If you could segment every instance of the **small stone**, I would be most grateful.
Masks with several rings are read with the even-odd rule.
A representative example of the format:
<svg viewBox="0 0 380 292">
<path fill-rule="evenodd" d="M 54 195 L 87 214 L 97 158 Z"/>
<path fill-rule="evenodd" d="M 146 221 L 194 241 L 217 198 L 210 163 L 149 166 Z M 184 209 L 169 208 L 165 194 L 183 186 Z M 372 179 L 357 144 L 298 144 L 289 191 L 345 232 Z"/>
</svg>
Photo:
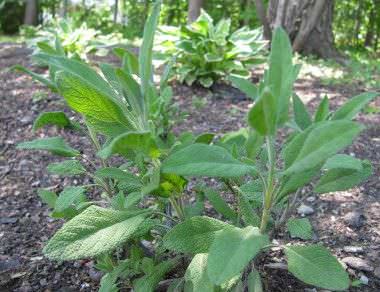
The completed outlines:
<svg viewBox="0 0 380 292">
<path fill-rule="evenodd" d="M 314 209 L 311 207 L 304 204 L 302 204 L 298 207 L 297 212 L 298 214 L 303 215 L 309 215 L 314 213 Z"/>
<path fill-rule="evenodd" d="M 373 267 L 370 266 L 368 262 L 360 258 L 356 257 L 346 257 L 341 260 L 349 266 L 357 270 L 365 271 L 367 272 L 371 272 L 373 271 Z"/>
<path fill-rule="evenodd" d="M 41 287 L 42 286 L 46 286 L 48 283 L 46 279 L 41 279 L 40 282 Z"/>
<path fill-rule="evenodd" d="M 378 278 L 380 279 L 380 267 L 377 267 L 374 271 L 374 275 Z"/>
<path fill-rule="evenodd" d="M 363 226 L 366 218 L 365 217 L 363 214 L 357 211 L 347 213 L 344 217 L 344 219 L 349 226 L 353 228 L 359 228 Z"/>
<path fill-rule="evenodd" d="M 94 281 L 98 282 L 102 278 L 103 274 L 102 272 L 98 271 L 93 268 L 90 268 L 89 271 L 89 277 Z"/>
<path fill-rule="evenodd" d="M 306 200 L 306 201 L 311 203 L 315 201 L 317 199 L 313 196 L 309 196 L 311 197 L 307 197 Z"/>
<path fill-rule="evenodd" d="M 368 277 L 367 277 L 364 275 L 362 275 L 359 280 L 363 283 L 361 284 L 368 285 L 369 281 Z"/>
<path fill-rule="evenodd" d="M 17 222 L 18 220 L 17 218 L 11 217 L 0 217 L 0 224 L 12 224 Z"/>
<path fill-rule="evenodd" d="M 346 246 L 342 249 L 346 252 L 349 253 L 363 253 L 364 249 L 362 247 L 352 246 Z"/>
</svg>

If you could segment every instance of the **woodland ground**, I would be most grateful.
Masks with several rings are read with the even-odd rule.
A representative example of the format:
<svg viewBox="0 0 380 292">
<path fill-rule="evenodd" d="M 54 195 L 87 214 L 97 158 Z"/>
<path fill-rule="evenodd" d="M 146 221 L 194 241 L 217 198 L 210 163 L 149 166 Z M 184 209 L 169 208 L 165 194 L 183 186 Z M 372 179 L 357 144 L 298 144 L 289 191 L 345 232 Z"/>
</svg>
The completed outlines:
<svg viewBox="0 0 380 292">
<path fill-rule="evenodd" d="M 47 240 L 62 223 L 49 218 L 49 209 L 41 203 L 36 193 L 38 188 L 51 186 L 58 191 L 63 185 L 80 183 L 78 178 L 69 178 L 63 179 L 46 174 L 46 166 L 57 158 L 45 153 L 18 151 L 14 148 L 19 142 L 47 136 L 62 135 L 76 148 L 87 150 L 90 146 L 87 140 L 72 133 L 50 128 L 41 130 L 34 134 L 32 130 L 33 121 L 41 111 L 67 110 L 61 97 L 49 92 L 42 86 L 34 82 L 28 76 L 8 71 L 8 67 L 19 63 L 30 68 L 31 63 L 26 50 L 21 45 L 3 42 L 0 46 L 0 242 L 0 291 L 96 291 L 98 281 L 101 275 L 93 269 L 92 261 L 81 261 L 61 263 L 52 262 L 42 256 L 41 250 Z M 339 259 L 354 257 L 348 268 L 351 275 L 357 278 L 368 279 L 368 284 L 350 291 L 380 291 L 380 114 L 359 114 L 358 120 L 366 125 L 366 129 L 346 152 L 371 161 L 375 171 L 366 183 L 349 191 L 339 192 L 318 196 L 307 190 L 305 203 L 314 209 L 314 213 L 309 216 L 315 231 L 314 242 L 324 242 Z M 194 87 L 174 85 L 175 99 L 181 112 L 186 113 L 186 117 L 176 125 L 175 131 L 188 130 L 198 133 L 203 132 L 221 133 L 236 129 L 245 124 L 245 118 L 250 102 L 236 90 L 226 86 L 217 86 L 211 91 Z M 350 83 L 343 86 L 326 87 L 322 85 L 319 79 L 305 74 L 296 84 L 296 91 L 307 104 L 312 113 L 320 100 L 327 92 L 333 109 L 350 97 L 369 89 L 359 84 Z M 268 291 L 317 291 L 300 283 L 283 269 L 274 269 L 265 266 L 261 271 L 269 276 L 266 286 Z M 281 257 L 277 250 L 273 262 L 281 263 Z M 349 246 L 359 247 L 363 250 L 349 250 Z M 380 103 L 379 97 L 372 105 L 378 107 Z"/>
</svg>

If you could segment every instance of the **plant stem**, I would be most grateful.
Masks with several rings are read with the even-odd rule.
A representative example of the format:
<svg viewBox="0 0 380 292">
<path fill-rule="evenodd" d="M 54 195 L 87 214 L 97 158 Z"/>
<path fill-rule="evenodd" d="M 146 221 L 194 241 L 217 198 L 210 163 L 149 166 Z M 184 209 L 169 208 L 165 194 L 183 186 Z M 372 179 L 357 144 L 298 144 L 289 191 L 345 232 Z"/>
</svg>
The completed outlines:
<svg viewBox="0 0 380 292">
<path fill-rule="evenodd" d="M 270 212 L 272 204 L 272 198 L 275 187 L 274 184 L 275 159 L 275 154 L 273 138 L 268 136 L 266 138 L 266 146 L 268 154 L 269 171 L 268 172 L 267 186 L 265 190 L 264 200 L 263 205 L 263 210 L 261 223 L 260 228 L 260 232 L 263 233 L 265 232 L 269 220 Z"/>
</svg>

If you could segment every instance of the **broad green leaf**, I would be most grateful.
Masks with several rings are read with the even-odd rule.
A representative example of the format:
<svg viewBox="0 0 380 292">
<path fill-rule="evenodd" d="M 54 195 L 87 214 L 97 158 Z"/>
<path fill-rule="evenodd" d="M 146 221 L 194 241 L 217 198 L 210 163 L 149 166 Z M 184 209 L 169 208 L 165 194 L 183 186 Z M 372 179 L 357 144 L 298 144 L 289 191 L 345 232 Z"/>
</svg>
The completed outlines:
<svg viewBox="0 0 380 292">
<path fill-rule="evenodd" d="M 131 151 L 134 151 L 144 153 L 152 157 L 156 157 L 159 156 L 158 149 L 153 140 L 150 132 L 129 132 L 120 135 L 115 138 L 104 148 L 98 152 L 98 156 L 104 159 L 109 158 L 113 154 L 119 154 L 123 156 L 129 158 Z"/>
<path fill-rule="evenodd" d="M 379 96 L 379 93 L 373 92 L 368 92 L 356 96 L 352 98 L 342 106 L 336 111 L 332 114 L 331 120 L 339 120 L 343 119 L 350 120 L 354 118 L 356 114 L 360 112 L 364 107 L 369 102 L 376 97 Z"/>
<path fill-rule="evenodd" d="M 229 19 L 222 19 L 216 24 L 215 29 L 214 38 L 215 42 L 223 46 L 224 45 L 226 44 L 226 39 L 228 36 L 230 32 L 231 20 Z"/>
<path fill-rule="evenodd" d="M 261 148 L 265 140 L 263 136 L 262 136 L 256 131 L 252 129 L 251 129 L 248 136 L 247 140 L 245 143 L 245 145 L 247 157 L 253 160 L 255 159 Z"/>
<path fill-rule="evenodd" d="M 66 187 L 59 195 L 57 200 L 56 200 L 54 212 L 63 212 L 70 207 L 77 201 L 84 197 L 85 189 L 82 187 Z"/>
<path fill-rule="evenodd" d="M 277 107 L 276 100 L 274 96 L 268 88 L 263 91 L 260 97 L 249 112 L 248 117 L 248 124 L 263 136 L 271 136 L 275 134 L 276 128 L 277 114 L 276 116 Z"/>
<path fill-rule="evenodd" d="M 248 292 L 262 292 L 265 290 L 263 290 L 261 278 L 259 272 L 255 269 L 249 273 L 247 281 L 248 283 Z"/>
<path fill-rule="evenodd" d="M 57 88 L 56 84 L 52 81 L 46 78 L 42 75 L 35 73 L 30 70 L 29 70 L 24 67 L 19 65 L 16 65 L 12 67 L 12 69 L 25 73 L 29 75 L 34 79 L 40 82 L 50 88 L 53 92 L 57 92 L 58 89 Z"/>
<path fill-rule="evenodd" d="M 271 50 L 269 58 L 269 68 L 267 75 L 266 85 L 270 87 L 275 100 L 274 103 L 278 106 L 271 108 L 278 114 L 274 114 L 276 117 L 279 124 L 282 124 L 287 121 L 288 117 L 289 98 L 290 98 L 292 91 L 293 83 L 295 79 L 296 68 L 292 64 L 292 48 L 287 33 L 282 28 L 278 28 L 274 31 L 271 46 Z"/>
<path fill-rule="evenodd" d="M 226 218 L 233 221 L 237 219 L 237 215 L 234 210 L 233 211 L 230 207 L 220 195 L 219 193 L 214 190 L 210 188 L 208 188 L 204 190 L 205 197 L 206 196 L 211 203 L 215 210 L 221 214 Z"/>
<path fill-rule="evenodd" d="M 56 193 L 45 189 L 38 189 L 38 194 L 42 201 L 47 204 L 50 208 L 54 208 L 56 203 L 57 197 Z"/>
<path fill-rule="evenodd" d="M 122 170 L 118 168 L 110 167 L 104 167 L 106 168 L 101 168 L 96 171 L 95 174 L 96 177 L 104 179 L 105 178 L 117 180 L 119 189 L 124 190 L 128 192 L 133 192 L 141 189 L 142 185 L 141 180 L 139 177 L 132 173 L 127 171 Z"/>
<path fill-rule="evenodd" d="M 144 97 L 145 98 L 149 86 L 152 81 L 153 74 L 152 69 L 152 52 L 154 37 L 156 29 L 159 19 L 161 4 L 161 0 L 156 0 L 151 14 L 148 18 L 144 27 L 143 40 L 140 50 L 139 57 L 139 73 L 141 80 L 141 92 Z"/>
<path fill-rule="evenodd" d="M 319 122 L 323 121 L 327 119 L 329 114 L 329 100 L 326 94 L 325 96 L 320 103 L 315 113 L 314 122 Z"/>
<path fill-rule="evenodd" d="M 93 206 L 90 207 L 63 225 L 47 244 L 44 249 L 44 253 L 48 258 L 58 260 L 70 260 L 86 258 L 92 258 L 113 250 L 121 245 L 130 239 L 149 222 L 146 216 L 151 212 L 146 210 L 142 211 L 119 211 Z"/>
<path fill-rule="evenodd" d="M 243 194 L 239 194 L 239 202 L 238 200 L 239 206 L 239 210 L 241 214 L 241 216 L 243 220 L 246 225 L 250 225 L 256 227 L 260 226 L 260 217 L 256 214 L 251 205 L 247 197 L 242 193 Z"/>
<path fill-rule="evenodd" d="M 163 239 L 163 244 L 167 249 L 179 252 L 198 254 L 208 252 L 209 249 L 218 231 L 222 230 L 224 228 L 231 226 L 219 220 L 204 216 L 195 216 L 177 225 L 166 234 Z"/>
<path fill-rule="evenodd" d="M 241 78 L 234 76 L 230 76 L 229 79 L 232 83 L 233 86 L 237 88 L 253 100 L 257 100 L 258 96 L 258 90 L 256 86 L 250 81 L 246 79 Z"/>
<path fill-rule="evenodd" d="M 260 233 L 258 228 L 249 226 L 243 229 L 237 228 L 225 228 L 215 236 L 215 238 L 210 248 L 208 259 L 208 266 L 207 264 L 208 275 L 212 283 L 216 285 L 220 285 L 241 273 L 246 266 L 260 251 L 264 247 L 269 244 L 269 237 Z"/>
<path fill-rule="evenodd" d="M 323 167 L 323 169 L 329 169 L 327 170 L 339 168 L 342 169 L 351 169 L 359 171 L 362 170 L 363 166 L 362 165 L 362 161 L 356 158 L 349 155 L 343 154 L 336 154 L 327 160 Z"/>
<path fill-rule="evenodd" d="M 176 259 L 169 259 L 169 260 L 161 262 L 158 265 L 154 266 L 150 272 L 142 277 L 134 281 L 133 282 L 133 291 L 140 292 L 154 292 L 156 287 L 159 283 L 160 281 L 165 279 L 165 275 L 169 272 L 178 264 L 178 260 Z"/>
<path fill-rule="evenodd" d="M 319 245 L 310 245 L 308 246 L 285 246 L 285 251 L 288 261 L 288 269 L 292 274 L 305 283 L 326 289 L 335 290 L 344 290 L 348 289 L 350 282 L 348 275 L 342 266 L 334 256 L 325 248 Z"/>
<path fill-rule="evenodd" d="M 307 170 L 313 168 L 333 155 L 340 150 L 351 144 L 353 140 L 360 132 L 363 128 L 361 125 L 347 120 L 341 120 L 339 121 L 327 121 L 318 123 L 309 130 L 298 135 L 289 143 L 284 152 L 286 165 L 286 170 L 282 173 L 285 175 L 289 175 L 293 173 Z"/>
<path fill-rule="evenodd" d="M 359 184 L 368 178 L 372 173 L 372 167 L 369 161 L 362 161 L 362 169 L 358 170 L 357 169 L 341 168 L 333 168 L 329 170 L 322 176 L 320 180 L 315 187 L 315 192 L 320 193 L 325 193 L 330 192 L 347 190 Z"/>
<path fill-rule="evenodd" d="M 215 135 L 211 133 L 203 133 L 205 134 L 201 134 L 195 138 L 194 143 L 197 143 L 210 144 L 214 138 Z"/>
<path fill-rule="evenodd" d="M 312 237 L 312 226 L 308 218 L 290 218 L 287 222 L 287 228 L 292 238 L 300 238 L 306 240 L 311 239 Z"/>
<path fill-rule="evenodd" d="M 33 130 L 35 131 L 40 128 L 44 127 L 46 125 L 55 125 L 59 127 L 66 128 L 73 128 L 74 126 L 64 112 L 44 112 L 39 115 L 34 122 L 33 126 Z"/>
<path fill-rule="evenodd" d="M 86 172 L 86 170 L 83 166 L 79 161 L 70 159 L 71 160 L 66 160 L 62 162 L 54 163 L 49 164 L 47 168 L 48 172 L 54 174 L 67 176 L 74 175 L 78 175 L 82 174 Z"/>
<path fill-rule="evenodd" d="M 255 171 L 255 167 L 243 163 L 233 158 L 227 150 L 218 146 L 212 146 L 204 144 L 193 144 L 170 155 L 162 164 L 162 173 L 174 173 L 179 175 L 188 176 L 232 177 L 242 176 Z"/>
<path fill-rule="evenodd" d="M 21 143 L 17 145 L 17 149 L 43 150 L 46 150 L 54 154 L 67 157 L 72 157 L 76 156 L 80 154 L 80 152 L 72 148 L 66 144 L 62 137 L 53 137 L 49 138 L 43 138 Z"/>
<path fill-rule="evenodd" d="M 301 130 L 304 130 L 311 125 L 312 122 L 309 114 L 306 107 L 300 98 L 295 94 L 293 96 L 293 104 L 294 118 L 296 123 Z"/>
<path fill-rule="evenodd" d="M 199 82 L 203 87 L 207 88 L 211 87 L 214 81 L 212 78 L 208 77 L 201 77 L 200 79 L 199 77 Z"/>
<path fill-rule="evenodd" d="M 207 274 L 207 262 L 208 254 L 204 253 L 200 253 L 195 255 L 188 267 L 185 274 L 186 285 L 185 291 L 189 291 L 196 292 L 196 291 L 213 292 L 215 288 L 213 284 L 210 281 Z"/>
</svg>

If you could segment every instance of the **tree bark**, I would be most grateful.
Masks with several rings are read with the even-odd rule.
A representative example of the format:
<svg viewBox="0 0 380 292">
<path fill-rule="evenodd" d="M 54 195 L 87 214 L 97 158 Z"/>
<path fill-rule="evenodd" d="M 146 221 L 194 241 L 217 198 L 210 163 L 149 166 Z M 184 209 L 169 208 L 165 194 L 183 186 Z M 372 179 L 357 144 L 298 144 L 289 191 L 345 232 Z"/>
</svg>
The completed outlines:
<svg viewBox="0 0 380 292">
<path fill-rule="evenodd" d="M 255 4 L 256 10 L 257 15 L 260 21 L 263 26 L 263 30 L 264 36 L 265 39 L 270 40 L 271 38 L 271 31 L 270 27 L 266 14 L 266 9 L 264 4 L 262 0 L 255 0 Z"/>
<path fill-rule="evenodd" d="M 30 25 L 34 26 L 38 24 L 38 1 L 36 0 L 27 0 L 26 5 L 24 21 L 25 26 L 26 25 Z"/>
<path fill-rule="evenodd" d="M 326 59 L 331 58 L 344 63 L 344 58 L 336 49 L 334 43 L 334 38 L 332 28 L 334 5 L 334 0 L 271 0 L 269 4 L 268 13 L 268 19 L 271 29 L 281 26 L 286 30 L 292 42 L 293 50 L 308 55 L 313 54 Z"/>
<path fill-rule="evenodd" d="M 120 1 L 116 0 L 115 0 L 114 4 L 114 8 L 113 21 L 115 23 L 117 23 L 118 19 L 118 9 L 119 11 L 118 6 L 118 2 Z"/>
<path fill-rule="evenodd" d="M 189 24 L 197 20 L 197 19 L 200 15 L 201 9 L 203 4 L 203 0 L 189 0 L 188 7 L 188 22 Z"/>
</svg>

